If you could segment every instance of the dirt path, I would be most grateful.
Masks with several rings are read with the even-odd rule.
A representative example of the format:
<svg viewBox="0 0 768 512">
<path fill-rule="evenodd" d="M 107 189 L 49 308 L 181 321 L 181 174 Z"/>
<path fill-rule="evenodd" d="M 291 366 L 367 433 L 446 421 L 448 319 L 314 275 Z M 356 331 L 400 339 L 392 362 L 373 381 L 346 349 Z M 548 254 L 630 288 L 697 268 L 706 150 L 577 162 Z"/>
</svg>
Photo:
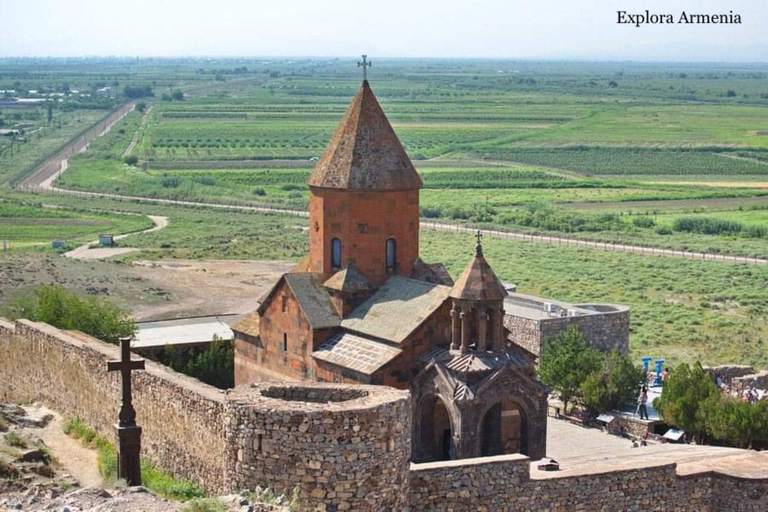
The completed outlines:
<svg viewBox="0 0 768 512">
<path fill-rule="evenodd" d="M 85 244 L 64 254 L 65 257 L 80 259 L 99 259 L 124 254 L 138 250 L 138 249 L 126 247 L 104 247 L 90 248 L 91 245 L 98 244 L 98 239 Z M 114 237 L 114 240 L 121 240 L 133 235 L 158 231 L 164 228 L 168 225 L 169 221 L 167 217 L 147 215 L 156 224 L 152 228 L 142 231 L 123 234 Z"/>
<path fill-rule="evenodd" d="M 40 437 L 49 448 L 66 472 L 70 473 L 83 487 L 102 486 L 102 478 L 98 471 L 97 454 L 95 450 L 87 448 L 78 440 L 68 437 L 62 430 L 63 420 L 60 415 L 41 406 L 25 407 L 36 416 L 42 412 L 53 415 L 53 418 L 46 427 L 38 432 Z"/>
<path fill-rule="evenodd" d="M 124 158 L 130 154 L 139 142 L 139 137 L 143 128 L 146 126 L 148 119 L 150 113 L 154 107 L 154 105 L 148 108 L 142 117 L 141 121 L 139 126 L 134 134 L 131 142 L 124 152 L 122 156 Z"/>
</svg>

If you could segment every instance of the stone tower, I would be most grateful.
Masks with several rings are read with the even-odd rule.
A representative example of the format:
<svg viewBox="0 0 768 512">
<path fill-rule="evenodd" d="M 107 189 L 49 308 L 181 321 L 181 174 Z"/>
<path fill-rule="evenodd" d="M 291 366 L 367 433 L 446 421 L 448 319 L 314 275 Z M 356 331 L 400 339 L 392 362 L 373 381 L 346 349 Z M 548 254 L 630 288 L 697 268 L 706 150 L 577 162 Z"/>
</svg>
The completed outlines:
<svg viewBox="0 0 768 512">
<path fill-rule="evenodd" d="M 478 241 L 475 248 L 475 256 L 456 282 L 450 294 L 452 301 L 451 316 L 452 320 L 451 343 L 451 350 L 467 353 L 471 348 L 478 352 L 501 352 L 504 348 L 504 311 L 503 302 L 508 293 L 483 256 L 482 245 L 479 239 L 481 235 L 478 232 Z"/>
<path fill-rule="evenodd" d="M 310 249 L 308 270 L 329 275 L 352 264 L 376 287 L 393 275 L 410 276 L 414 262 L 419 255 L 419 192 L 422 182 L 386 117 L 366 80 L 362 84 L 308 181 L 310 189 Z"/>
</svg>

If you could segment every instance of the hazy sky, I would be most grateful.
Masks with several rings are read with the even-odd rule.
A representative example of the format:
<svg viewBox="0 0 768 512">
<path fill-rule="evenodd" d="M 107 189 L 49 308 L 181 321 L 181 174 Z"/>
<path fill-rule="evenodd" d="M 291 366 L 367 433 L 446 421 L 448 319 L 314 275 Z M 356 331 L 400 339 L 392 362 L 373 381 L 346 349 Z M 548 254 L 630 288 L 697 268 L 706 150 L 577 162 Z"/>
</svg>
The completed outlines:
<svg viewBox="0 0 768 512">
<path fill-rule="evenodd" d="M 345 0 L 0 0 L 0 56 L 71 56 L 94 55 L 144 56 L 356 56 L 364 52 L 375 57 L 452 57 L 621 59 L 642 60 L 768 61 L 768 0 L 388 0 L 372 2 Z M 740 13 L 741 25 L 617 25 L 617 13 L 619 9 L 634 12 L 670 13 L 677 19 L 681 13 Z"/>
</svg>

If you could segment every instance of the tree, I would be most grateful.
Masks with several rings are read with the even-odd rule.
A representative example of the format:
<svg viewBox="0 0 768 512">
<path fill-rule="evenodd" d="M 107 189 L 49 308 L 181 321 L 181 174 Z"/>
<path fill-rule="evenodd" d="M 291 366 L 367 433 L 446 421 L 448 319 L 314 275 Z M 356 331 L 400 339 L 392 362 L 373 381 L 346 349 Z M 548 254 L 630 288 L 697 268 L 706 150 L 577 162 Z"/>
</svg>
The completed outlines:
<svg viewBox="0 0 768 512">
<path fill-rule="evenodd" d="M 134 166 L 138 165 L 138 157 L 135 155 L 129 155 L 124 158 L 124 162 L 129 165 Z"/>
<path fill-rule="evenodd" d="M 173 100 L 182 101 L 184 100 L 184 95 L 182 91 L 180 90 L 175 90 L 171 95 L 171 96 Z"/>
<path fill-rule="evenodd" d="M 44 322 L 61 329 L 70 330 L 77 330 L 107 342 L 117 344 L 121 337 L 135 335 L 136 329 L 134 321 L 128 317 L 126 311 L 106 300 L 93 297 L 82 299 L 75 293 L 60 286 L 50 286 L 44 285 L 35 289 L 31 298 L 22 299 L 13 304 L 11 308 L 14 318 L 25 318 L 38 322 Z"/>
<path fill-rule="evenodd" d="M 51 105 L 48 105 L 47 108 L 47 123 L 50 124 L 52 120 L 52 109 Z"/>
<path fill-rule="evenodd" d="M 603 368 L 589 375 L 579 388 L 585 404 L 599 412 L 603 412 L 615 409 L 634 400 L 638 394 L 639 390 L 645 379 L 645 373 L 641 366 L 634 364 L 629 356 L 614 351 L 604 356 Z"/>
<path fill-rule="evenodd" d="M 187 351 L 181 351 L 171 346 L 167 347 L 162 362 L 175 370 L 196 378 L 206 383 L 222 389 L 228 389 L 234 387 L 234 349 L 231 341 L 222 340 L 215 336 L 210 345 L 204 350 L 191 349 Z"/>
<path fill-rule="evenodd" d="M 147 86 L 125 86 L 123 89 L 123 93 L 125 97 L 133 99 L 146 97 L 150 97 L 155 96 L 150 86 L 146 85 Z"/>
<path fill-rule="evenodd" d="M 147 106 L 145 102 L 139 102 L 137 103 L 136 104 L 136 110 L 141 113 L 142 113 L 146 110 L 146 106 Z"/>
<path fill-rule="evenodd" d="M 581 396 L 581 386 L 590 374 L 597 372 L 601 369 L 601 353 L 587 345 L 581 332 L 576 326 L 571 326 L 567 330 L 548 340 L 542 353 L 539 369 L 540 378 L 547 385 L 557 391 L 564 403 L 564 408 L 566 412 L 570 401 Z"/>
<path fill-rule="evenodd" d="M 703 369 L 698 361 L 692 368 L 685 364 L 680 365 L 673 370 L 663 388 L 661 396 L 654 401 L 653 405 L 660 413 L 663 420 L 692 435 L 699 442 L 703 442 L 706 432 L 706 425 L 702 414 L 699 410 L 707 400 L 720 396 L 720 392 L 713 380 Z"/>
<path fill-rule="evenodd" d="M 739 448 L 746 448 L 764 445 L 768 440 L 768 402 L 760 401 L 755 404 L 744 402 L 739 399 L 718 394 L 710 397 L 702 404 L 698 411 L 699 417 L 705 428 L 707 435 L 714 439 Z"/>
</svg>

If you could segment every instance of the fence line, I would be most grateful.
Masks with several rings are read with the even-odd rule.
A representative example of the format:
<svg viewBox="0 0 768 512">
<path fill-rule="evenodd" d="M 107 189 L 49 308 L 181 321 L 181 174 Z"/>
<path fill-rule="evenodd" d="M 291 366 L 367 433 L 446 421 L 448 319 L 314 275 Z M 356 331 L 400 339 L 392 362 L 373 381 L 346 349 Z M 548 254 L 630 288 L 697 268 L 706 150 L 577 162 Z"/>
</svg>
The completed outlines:
<svg viewBox="0 0 768 512">
<path fill-rule="evenodd" d="M 129 103 L 122 106 L 86 132 L 77 140 L 41 164 L 17 184 L 16 188 L 31 193 L 65 195 L 86 198 L 106 198 L 120 201 L 149 202 L 153 203 L 200 207 L 220 208 L 270 213 L 280 213 L 308 217 L 308 211 L 278 206 L 250 206 L 232 203 L 208 203 L 192 201 L 144 197 L 63 189 L 50 186 L 44 186 L 46 181 L 54 179 L 61 175 L 66 169 L 65 163 L 69 157 L 85 149 L 91 141 L 100 136 L 135 107 L 135 103 Z M 538 235 L 531 233 L 502 231 L 458 224 L 432 221 L 422 219 L 419 224 L 422 228 L 460 233 L 473 233 L 479 229 L 487 236 L 514 240 L 571 246 L 577 246 L 624 252 L 707 260 L 760 265 L 768 264 L 768 260 L 761 258 L 697 252 L 585 240 L 547 235 Z"/>
<path fill-rule="evenodd" d="M 420 223 L 421 228 L 442 231 L 471 234 L 479 230 L 486 236 L 511 240 L 544 243 L 554 245 L 583 247 L 636 254 L 677 257 L 681 258 L 761 265 L 768 264 L 768 260 L 761 258 L 689 251 L 632 245 L 621 243 L 593 241 L 548 235 L 542 235 L 531 233 L 503 231 L 483 228 L 476 226 L 426 220 L 422 219 Z M 35 185 L 21 185 L 19 189 L 32 193 L 89 198 L 105 198 L 126 201 L 200 207 L 206 207 L 270 213 L 280 213 L 305 217 L 309 215 L 308 211 L 279 206 L 260 206 L 231 203 L 208 203 L 192 201 L 134 196 L 56 188 L 46 188 Z"/>
</svg>

